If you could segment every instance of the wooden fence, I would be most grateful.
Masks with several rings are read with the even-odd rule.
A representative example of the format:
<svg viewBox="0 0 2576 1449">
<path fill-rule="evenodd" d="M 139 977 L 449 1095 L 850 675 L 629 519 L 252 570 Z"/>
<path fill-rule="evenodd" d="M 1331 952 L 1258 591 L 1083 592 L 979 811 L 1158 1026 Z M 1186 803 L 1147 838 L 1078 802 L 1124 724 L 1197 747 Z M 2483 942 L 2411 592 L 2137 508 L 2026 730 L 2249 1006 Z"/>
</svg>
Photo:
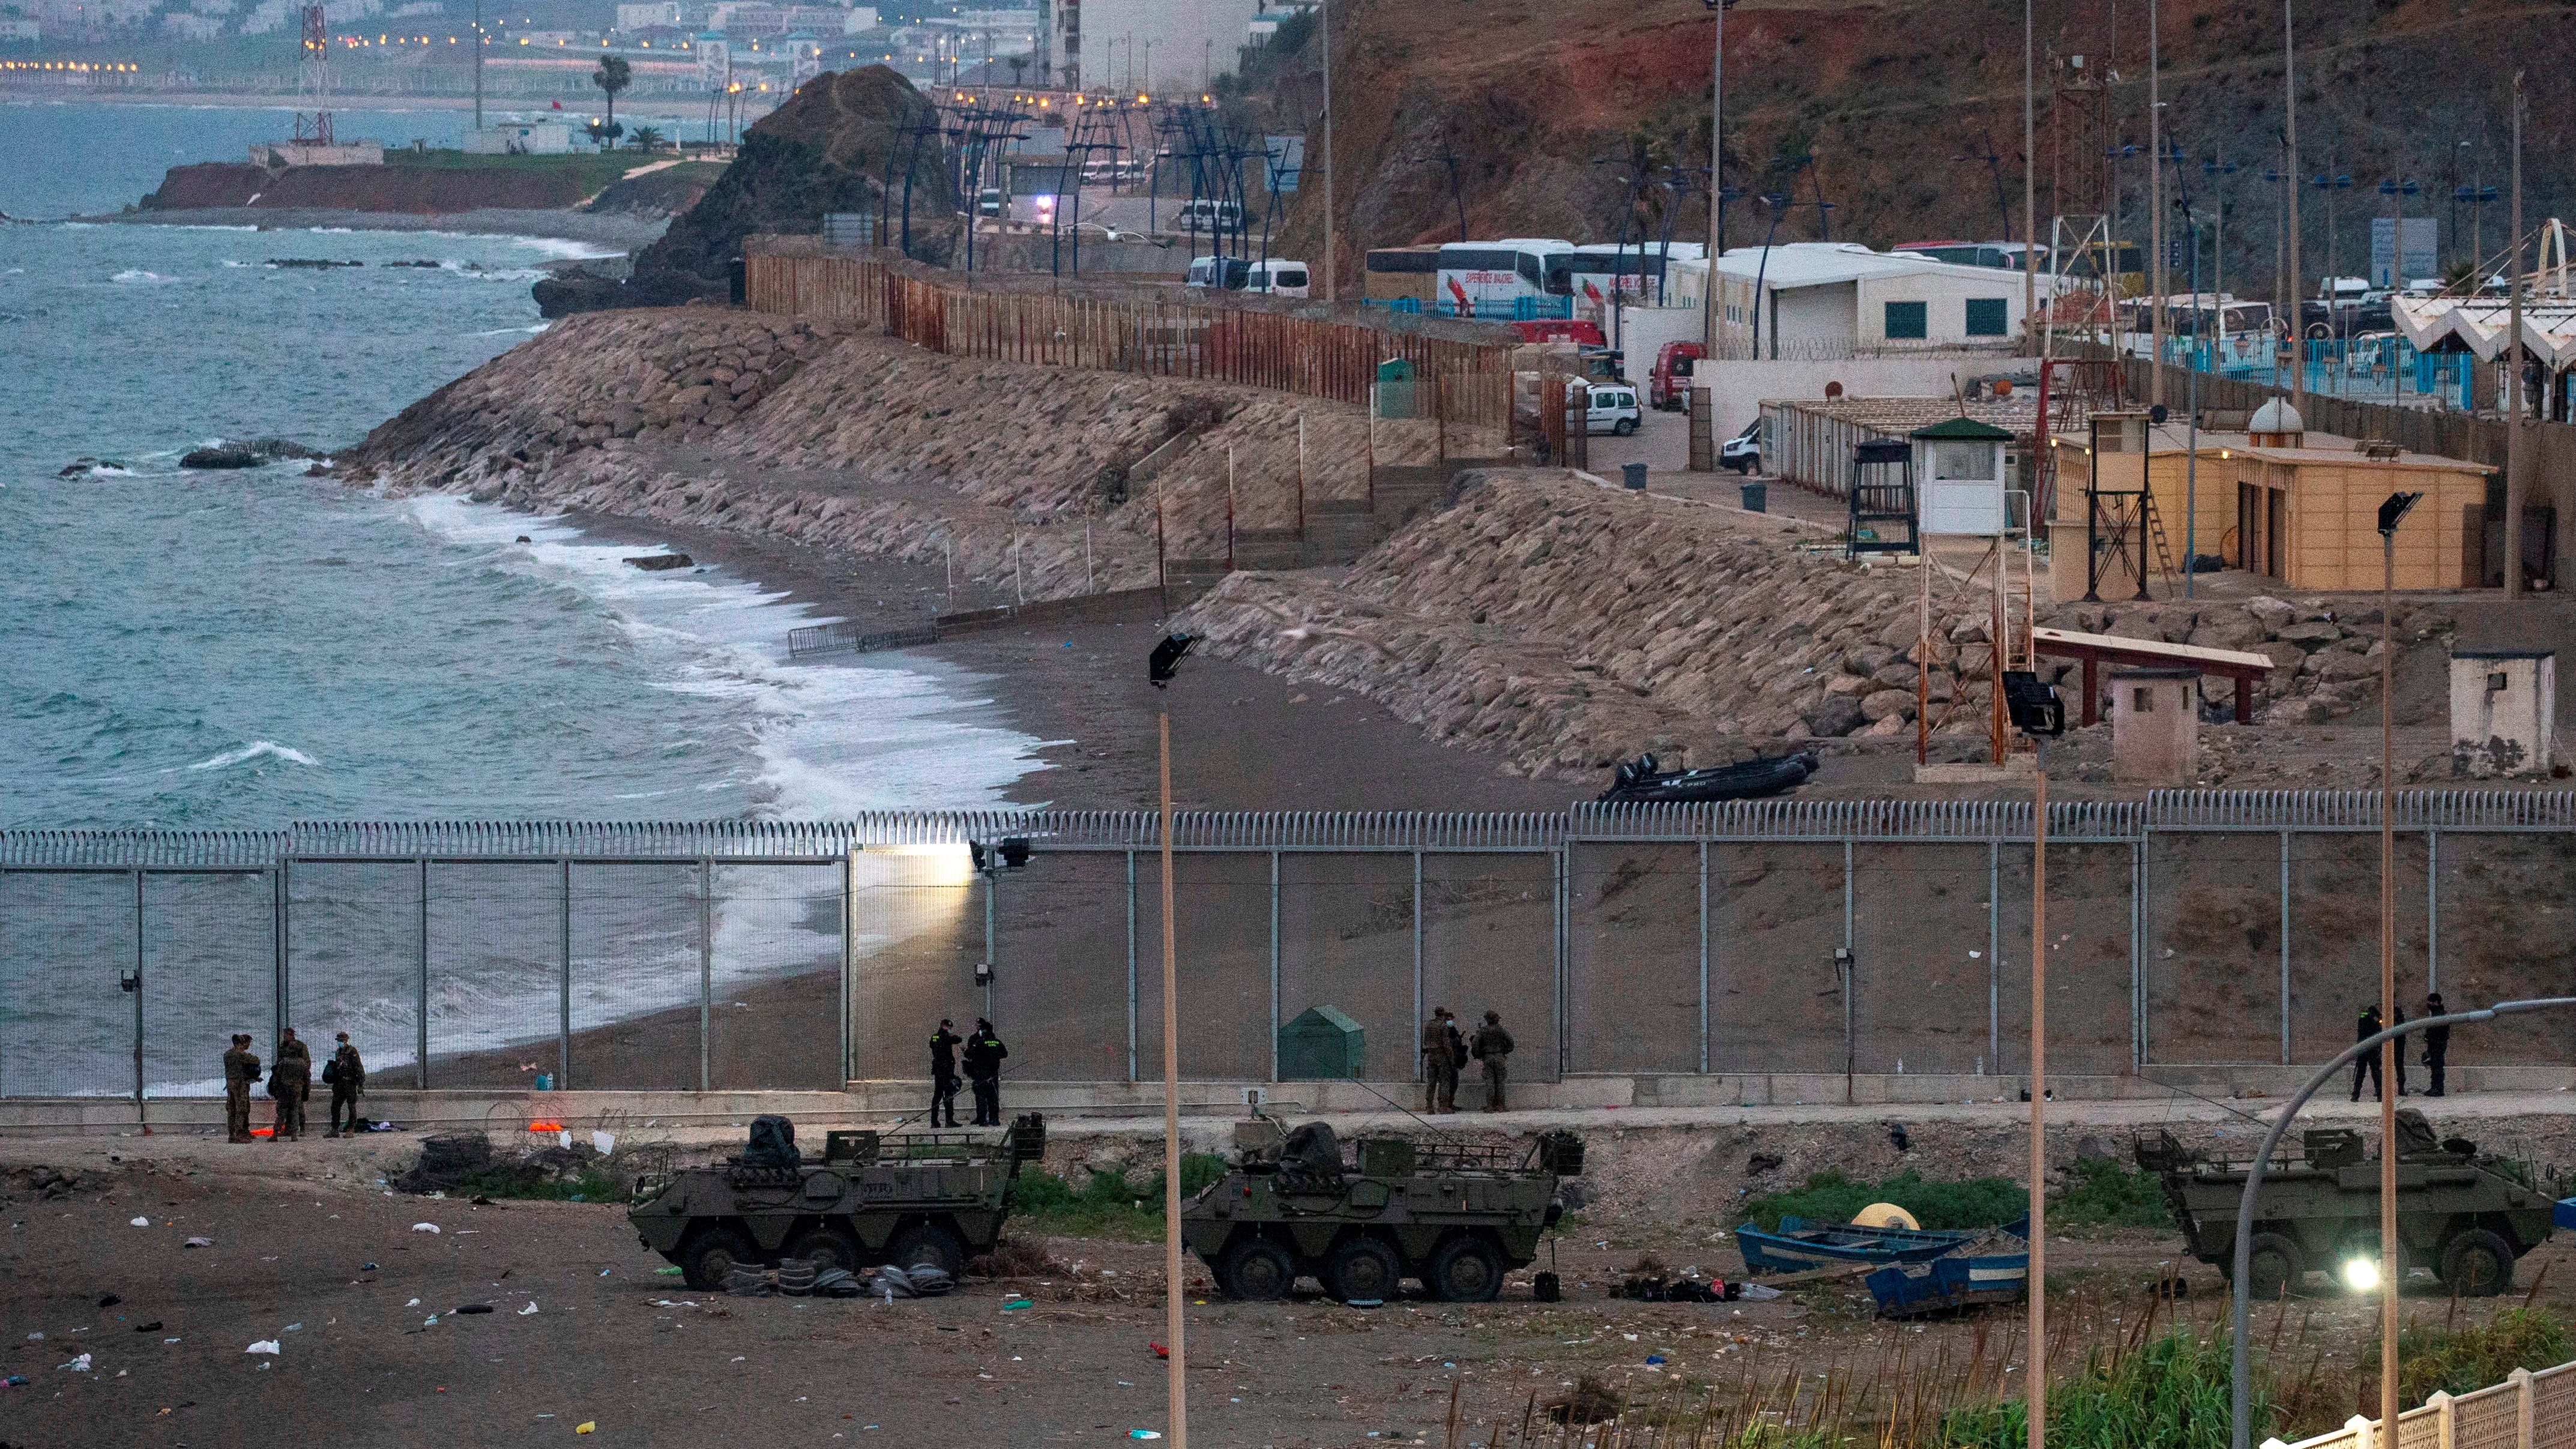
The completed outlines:
<svg viewBox="0 0 2576 1449">
<path fill-rule="evenodd" d="M 2576 1362 L 2533 1373 L 2517 1368 L 2508 1375 L 2506 1382 L 2454 1398 L 2438 1390 L 2419 1408 L 2401 1412 L 2393 1444 L 2376 1421 L 2356 1416 L 2341 1428 L 2285 1446 L 2277 1439 L 2266 1440 L 2262 1449 L 2558 1449 L 2576 1429 Z"/>
<path fill-rule="evenodd" d="M 1427 416 L 1447 425 L 1505 427 L 1512 416 L 1512 369 L 1510 347 L 1227 307 L 996 290 L 971 290 L 888 263 L 846 257 L 755 253 L 745 258 L 745 299 L 752 309 L 874 328 L 914 345 L 950 355 L 1231 383 L 1365 407 L 1380 363 L 1400 359 L 1437 386 L 1416 389 L 1417 397 L 1436 401 Z"/>
</svg>

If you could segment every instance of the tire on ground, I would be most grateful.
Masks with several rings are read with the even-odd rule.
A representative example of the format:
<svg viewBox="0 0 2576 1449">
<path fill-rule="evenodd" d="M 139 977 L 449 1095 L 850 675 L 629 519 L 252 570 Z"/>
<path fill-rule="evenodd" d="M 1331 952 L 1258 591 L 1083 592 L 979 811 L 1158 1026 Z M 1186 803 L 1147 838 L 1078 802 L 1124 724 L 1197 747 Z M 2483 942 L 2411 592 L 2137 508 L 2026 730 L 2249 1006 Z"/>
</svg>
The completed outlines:
<svg viewBox="0 0 2576 1449">
<path fill-rule="evenodd" d="M 2468 1227 L 2453 1234 L 2442 1247 L 2439 1260 L 2440 1275 L 2444 1285 L 2456 1295 L 2470 1297 L 2496 1296 L 2512 1286 L 2515 1256 L 2509 1243 L 2500 1234 L 2483 1227 Z"/>
<path fill-rule="evenodd" d="M 889 1260 L 893 1266 L 907 1270 L 921 1262 L 933 1263 L 948 1273 L 953 1281 L 963 1275 L 965 1260 L 963 1244 L 953 1231 L 939 1223 L 918 1223 L 897 1234 L 891 1241 L 888 1248 Z"/>
<path fill-rule="evenodd" d="M 1286 1295 L 1299 1273 L 1294 1256 L 1279 1244 L 1249 1234 L 1239 1238 L 1225 1250 L 1215 1272 L 1219 1288 L 1229 1297 L 1248 1302 L 1274 1301 Z"/>
<path fill-rule="evenodd" d="M 1505 1271 L 1502 1256 L 1487 1239 L 1473 1233 L 1462 1233 L 1448 1239 L 1435 1250 L 1425 1270 L 1425 1283 L 1434 1298 L 1456 1302 L 1492 1301 L 1500 1293 Z"/>
<path fill-rule="evenodd" d="M 727 1273 L 737 1266 L 760 1267 L 760 1259 L 749 1238 L 738 1229 L 724 1226 L 712 1226 L 699 1230 L 683 1248 L 679 1259 L 684 1281 L 690 1288 L 702 1291 L 721 1291 Z"/>
<path fill-rule="evenodd" d="M 2249 1297 L 2254 1300 L 2277 1298 L 2284 1293 L 2297 1294 L 2302 1291 L 2305 1268 L 2304 1258 L 2295 1240 L 2284 1233 L 2258 1230 L 2249 1244 Z"/>
<path fill-rule="evenodd" d="M 1330 1297 L 1342 1300 L 1389 1300 L 1396 1297 L 1403 1271 L 1401 1261 L 1393 1248 L 1382 1239 L 1353 1231 L 1334 1244 L 1326 1258 L 1322 1280 Z"/>
</svg>

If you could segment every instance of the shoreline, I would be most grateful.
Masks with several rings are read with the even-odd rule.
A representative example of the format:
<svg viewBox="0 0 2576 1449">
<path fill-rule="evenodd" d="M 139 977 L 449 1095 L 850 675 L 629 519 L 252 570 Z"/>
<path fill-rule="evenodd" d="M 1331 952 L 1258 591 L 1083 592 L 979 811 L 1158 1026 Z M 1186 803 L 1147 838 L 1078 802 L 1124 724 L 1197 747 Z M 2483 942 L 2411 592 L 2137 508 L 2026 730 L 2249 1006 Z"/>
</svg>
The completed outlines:
<svg viewBox="0 0 2576 1449">
<path fill-rule="evenodd" d="M 610 213 L 492 208 L 435 215 L 318 208 L 223 207 L 133 211 L 114 214 L 69 216 L 52 223 L 63 225 L 159 225 L 189 227 L 249 228 L 272 231 L 345 229 L 353 231 L 441 233 L 578 241 L 631 253 L 660 238 L 670 221 Z"/>
<path fill-rule="evenodd" d="M 58 88 L 37 89 L 0 87 L 0 104 L 113 104 L 181 108 L 215 108 L 311 110 L 314 98 L 309 95 L 258 92 L 104 91 L 75 94 Z M 343 94 L 330 97 L 334 109 L 395 113 L 414 110 L 470 111 L 475 108 L 472 96 Z M 703 120 L 703 97 L 693 106 L 684 98 L 663 103 L 649 100 L 638 116 L 659 120 Z M 503 103 L 510 99 L 487 95 L 481 105 L 487 117 L 549 112 L 551 98 L 518 105 Z"/>
</svg>

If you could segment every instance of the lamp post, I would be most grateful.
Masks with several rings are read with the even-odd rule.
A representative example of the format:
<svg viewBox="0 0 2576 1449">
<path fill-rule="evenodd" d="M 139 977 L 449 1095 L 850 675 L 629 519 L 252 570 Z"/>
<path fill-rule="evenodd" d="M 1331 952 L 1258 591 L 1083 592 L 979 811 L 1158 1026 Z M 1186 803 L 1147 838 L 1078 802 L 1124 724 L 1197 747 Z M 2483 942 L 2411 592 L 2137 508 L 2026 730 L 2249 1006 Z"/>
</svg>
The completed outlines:
<svg viewBox="0 0 2576 1449">
<path fill-rule="evenodd" d="M 1763 302 L 1763 289 L 1767 275 L 1767 261 L 1779 221 L 1790 203 L 1786 193 L 1766 193 L 1758 199 L 1771 211 L 1771 220 L 1767 228 L 1760 261 L 1757 266 L 1756 286 L 1752 299 L 1752 357 L 1759 360 L 1761 347 L 1761 313 Z M 1714 294 L 1715 266 L 1712 258 L 1712 285 L 1710 289 Z M 1773 345 L 1776 356 L 1777 340 L 1775 335 Z"/>
<path fill-rule="evenodd" d="M 1161 856 L 1162 1030 L 1166 1180 L 1164 1196 L 1168 1356 L 1167 1389 L 1170 1439 L 1175 1449 L 1187 1449 L 1184 1292 L 1181 1223 L 1182 1154 L 1178 1118 L 1176 947 L 1173 848 L 1174 810 L 1172 792 L 1169 712 L 1167 703 L 1159 712 L 1160 806 L 1158 841 Z M 1194 638 L 1176 632 L 1157 645 L 1149 658 L 1149 681 L 1157 691 L 1164 690 Z"/>
<path fill-rule="evenodd" d="M 2267 1130 L 2250 1165 L 2238 1208 L 2232 1275 L 2232 1406 L 2231 1449 L 2250 1449 L 2250 1351 L 2247 1338 L 2250 1303 L 2251 1242 L 2259 1189 L 2271 1154 L 2308 1099 L 2365 1052 L 2382 1050 L 2404 1035 L 2429 1028 L 2487 1021 L 2503 1015 L 2576 1006 L 2576 996 L 2510 1000 L 2481 1009 L 2429 1017 L 2389 1027 L 2352 1044 L 2319 1069 L 2290 1100 Z M 2383 1409 L 2396 1383 L 2392 1364 L 2383 1362 Z M 2383 1164 L 2394 1164 L 2393 1143 L 2382 1138 Z M 2393 1194 L 2383 1186 L 2383 1204 L 2393 1203 Z M 2383 1230 L 2383 1247 L 2394 1240 Z M 2383 1180 L 2392 1171 L 2384 1165 Z M 2383 1219 L 2392 1209 L 2383 1207 Z M 2393 1282 L 2387 1284 L 2393 1300 Z M 2391 1100 L 2383 1089 L 2383 1102 Z"/>
<path fill-rule="evenodd" d="M 1324 297 L 1328 304 L 1337 301 L 1337 266 L 1335 246 L 1332 80 L 1331 75 L 1332 38 L 1329 0 L 1319 0 L 1318 21 L 1321 33 L 1323 98 L 1322 112 L 1324 151 L 1323 159 L 1324 249 Z"/>
<path fill-rule="evenodd" d="M 2523 594 L 2522 559 L 2523 500 L 2527 495 L 2527 475 L 2524 465 L 2528 455 L 2524 385 L 2525 347 L 2523 332 L 2524 249 L 2522 195 L 2522 132 L 2526 108 L 2523 73 L 2517 70 L 2513 85 L 2512 146 L 2510 187 L 2511 254 L 2506 269 L 2510 341 L 2507 348 L 2510 417 L 2507 436 L 2508 452 L 2505 482 L 2504 559 L 2504 596 L 2517 601 Z"/>
<path fill-rule="evenodd" d="M 2416 180 L 2383 179 L 2376 190 L 2391 203 L 2391 237 L 2388 273 L 2382 284 L 2392 296 L 2406 285 L 2403 245 L 2404 198 L 2419 194 L 2422 189 Z M 2392 310 L 2392 327 L 2389 335 L 2388 350 L 2391 375 L 2391 406 L 2398 405 L 2402 392 L 2402 382 L 2399 370 L 2399 334 L 2395 329 Z"/>
<path fill-rule="evenodd" d="M 2226 205 L 2226 189 L 2219 184 L 2222 178 L 2232 177 L 2242 169 L 2238 162 L 2213 156 L 2202 163 L 2202 173 L 2211 181 L 2214 212 L 2215 233 L 2212 251 L 2213 275 L 2211 290 L 2216 319 L 2214 326 L 2215 345 L 2223 346 L 2226 337 L 2224 275 L 2224 224 Z M 2214 356 L 2213 367 L 2218 365 Z"/>
<path fill-rule="evenodd" d="M 1723 248 L 1723 201 L 1726 189 L 1723 180 L 1722 145 L 1724 14 L 1737 0 L 1701 0 L 1713 16 L 1710 169 L 1712 196 L 1704 303 L 1704 356 L 1713 359 L 1719 357 L 1720 280 L 1718 266 Z"/>
<path fill-rule="evenodd" d="M 2054 686 L 2041 682 L 2034 671 L 2007 671 L 2001 678 L 2011 723 L 2034 742 L 2032 929 L 2028 1172 L 2027 1360 L 2026 1401 L 2027 1449 L 2044 1449 L 2046 1420 L 2045 1223 L 2046 1024 L 2045 860 L 2047 825 L 2045 741 L 2064 733 L 2064 708 Z"/>
<path fill-rule="evenodd" d="M 2381 754 L 2380 1010 L 2382 1023 L 2396 1022 L 2394 951 L 2395 915 L 2393 821 L 2393 539 L 2399 524 L 2423 494 L 2403 491 L 2391 493 L 2378 510 L 2377 528 L 2383 542 Z M 2394 1084 L 2399 1082 L 2396 1039 L 2390 1036 L 2381 1044 L 2378 1070 L 2382 1151 L 2380 1179 L 2380 1273 L 2382 1292 L 2381 1420 L 2393 1428 L 2397 1424 L 2398 1300 L 2400 1274 L 2398 1269 Z"/>
</svg>

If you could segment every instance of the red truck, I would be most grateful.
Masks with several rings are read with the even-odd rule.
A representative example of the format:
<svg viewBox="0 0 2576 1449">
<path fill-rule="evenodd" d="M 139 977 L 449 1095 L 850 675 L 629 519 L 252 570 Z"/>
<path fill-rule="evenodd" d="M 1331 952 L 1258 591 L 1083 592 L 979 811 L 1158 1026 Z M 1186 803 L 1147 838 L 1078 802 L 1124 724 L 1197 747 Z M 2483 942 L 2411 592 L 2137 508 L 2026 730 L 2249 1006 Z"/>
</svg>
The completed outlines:
<svg viewBox="0 0 2576 1449">
<path fill-rule="evenodd" d="M 1659 410 L 1677 411 L 1687 409 L 1695 361 L 1707 355 L 1701 343 L 1676 341 L 1662 344 L 1650 375 L 1649 404 Z"/>
</svg>

